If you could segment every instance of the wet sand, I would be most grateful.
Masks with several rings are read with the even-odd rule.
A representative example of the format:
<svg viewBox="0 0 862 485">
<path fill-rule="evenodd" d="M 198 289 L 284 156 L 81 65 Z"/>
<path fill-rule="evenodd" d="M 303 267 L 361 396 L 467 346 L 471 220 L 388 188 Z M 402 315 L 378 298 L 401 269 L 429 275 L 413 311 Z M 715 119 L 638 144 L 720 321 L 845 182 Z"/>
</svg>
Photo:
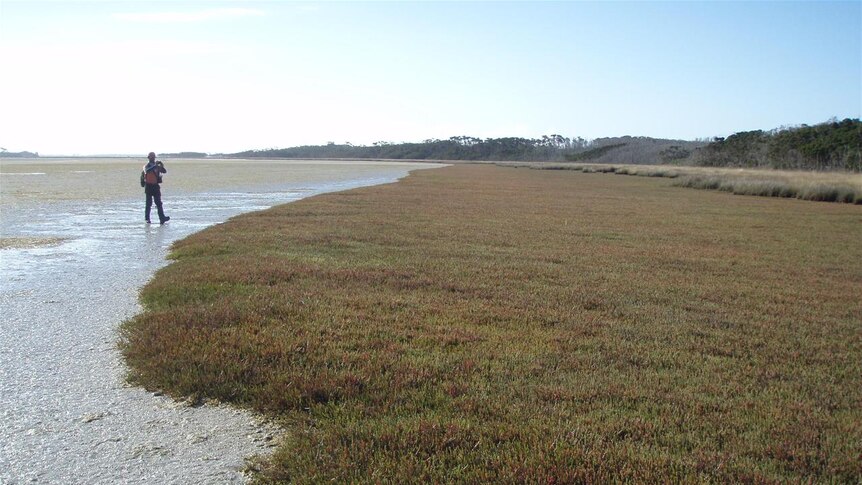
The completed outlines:
<svg viewBox="0 0 862 485">
<path fill-rule="evenodd" d="M 143 192 L 136 179 L 143 161 L 107 160 L 3 161 L 0 165 L 0 347 L 0 483 L 228 483 L 245 481 L 241 470 L 247 457 L 267 452 L 278 432 L 249 413 L 218 405 L 193 407 L 124 383 L 126 369 L 117 350 L 117 325 L 138 312 L 137 291 L 162 265 L 171 242 L 237 214 L 260 209 L 320 193 L 394 181 L 414 169 L 434 167 L 428 164 L 343 162 L 225 161 L 165 161 L 168 170 L 163 188 L 165 211 L 173 220 L 164 226 L 143 223 Z"/>
<path fill-rule="evenodd" d="M 13 249 L 34 248 L 44 246 L 54 246 L 60 244 L 65 240 L 61 238 L 41 237 L 0 237 L 0 249 Z"/>
</svg>

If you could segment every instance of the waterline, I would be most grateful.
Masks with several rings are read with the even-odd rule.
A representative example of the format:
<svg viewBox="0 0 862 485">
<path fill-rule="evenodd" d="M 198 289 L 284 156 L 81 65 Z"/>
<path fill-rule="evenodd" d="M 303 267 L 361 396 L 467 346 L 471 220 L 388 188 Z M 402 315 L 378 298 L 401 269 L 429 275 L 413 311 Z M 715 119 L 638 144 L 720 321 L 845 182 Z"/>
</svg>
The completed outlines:
<svg viewBox="0 0 862 485">
<path fill-rule="evenodd" d="M 61 186 L 69 181 L 49 169 L 42 179 L 53 185 L 3 185 L 0 237 L 6 240 L 52 240 L 52 244 L 12 245 L 0 251 L 0 308 L 0 482 L 79 483 L 153 482 L 206 483 L 243 482 L 240 471 L 247 456 L 267 452 L 269 431 L 247 413 L 220 406 L 191 407 L 125 384 L 125 368 L 116 346 L 116 325 L 141 311 L 137 301 L 138 289 L 163 265 L 170 243 L 235 215 L 323 193 L 395 181 L 413 169 L 431 167 L 426 164 L 322 164 L 314 162 L 279 164 L 228 164 L 172 163 L 164 188 L 165 210 L 173 219 L 164 226 L 143 223 L 143 191 L 139 188 L 101 187 L 102 182 L 134 185 L 137 165 L 126 163 L 104 165 L 80 163 L 95 168 L 76 186 Z M 200 178 L 218 181 L 199 191 Z"/>
</svg>

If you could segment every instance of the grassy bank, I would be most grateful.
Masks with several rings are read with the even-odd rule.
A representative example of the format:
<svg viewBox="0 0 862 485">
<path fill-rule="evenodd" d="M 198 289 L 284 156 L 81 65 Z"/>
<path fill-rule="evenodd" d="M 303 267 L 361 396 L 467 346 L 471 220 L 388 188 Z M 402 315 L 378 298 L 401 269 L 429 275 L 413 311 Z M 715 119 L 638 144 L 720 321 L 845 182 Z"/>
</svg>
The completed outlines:
<svg viewBox="0 0 862 485">
<path fill-rule="evenodd" d="M 321 196 L 236 218 L 174 244 L 171 265 L 161 270 L 141 293 L 145 312 L 123 326 L 123 350 L 134 382 L 178 396 L 215 397 L 278 417 L 289 433 L 272 458 L 258 466 L 259 481 L 443 482 L 780 481 L 857 482 L 862 476 L 862 245 L 862 213 L 859 206 L 731 196 L 718 192 L 684 190 L 651 178 L 461 165 L 419 172 L 398 183 Z"/>
<path fill-rule="evenodd" d="M 512 163 L 502 163 L 500 165 L 552 170 L 571 170 L 589 173 L 610 173 L 654 177 L 675 178 L 674 185 L 685 187 L 725 191 L 738 195 L 746 195 L 791 198 L 806 200 L 862 204 L 862 174 L 838 171 L 830 172 L 795 171 L 764 169 L 748 169 L 660 165 L 596 164 Z"/>
</svg>

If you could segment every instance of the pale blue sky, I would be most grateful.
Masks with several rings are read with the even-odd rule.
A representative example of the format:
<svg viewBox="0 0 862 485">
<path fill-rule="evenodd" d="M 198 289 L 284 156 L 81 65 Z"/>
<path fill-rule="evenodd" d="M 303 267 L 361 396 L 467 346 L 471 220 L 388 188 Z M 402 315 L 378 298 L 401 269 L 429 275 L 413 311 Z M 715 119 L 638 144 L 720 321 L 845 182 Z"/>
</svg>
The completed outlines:
<svg viewBox="0 0 862 485">
<path fill-rule="evenodd" d="M 689 139 L 728 135 L 734 132 L 862 116 L 862 2 L 528 2 L 320 3 L 232 1 L 204 2 L 130 1 L 57 2 L 0 0 L 0 146 L 14 151 L 31 150 L 46 154 L 144 153 L 186 150 L 221 152 L 333 142 L 417 141 L 461 135 L 483 137 L 561 135 L 588 138 L 628 135 Z"/>
</svg>

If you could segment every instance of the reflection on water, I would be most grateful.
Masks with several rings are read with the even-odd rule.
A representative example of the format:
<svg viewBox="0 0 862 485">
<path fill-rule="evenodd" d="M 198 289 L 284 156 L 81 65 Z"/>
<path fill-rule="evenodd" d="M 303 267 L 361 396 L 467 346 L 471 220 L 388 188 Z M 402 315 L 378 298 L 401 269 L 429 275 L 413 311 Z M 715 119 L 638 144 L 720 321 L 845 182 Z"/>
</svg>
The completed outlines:
<svg viewBox="0 0 862 485">
<path fill-rule="evenodd" d="M 0 268 L 4 279 L 52 272 L 56 261 L 111 261 L 118 263 L 141 252 L 164 254 L 164 249 L 175 240 L 241 213 L 263 209 L 316 194 L 394 181 L 413 169 L 430 167 L 426 164 L 367 162 L 227 161 L 166 161 L 168 170 L 163 187 L 164 211 L 173 219 L 166 226 L 146 225 L 143 220 L 144 194 L 137 182 L 138 162 L 133 160 L 84 160 L 40 161 L 4 163 L 0 170 L 0 236 L 6 240 L 19 239 L 60 241 L 60 245 L 32 246 L 10 243 L 0 245 Z"/>
</svg>

